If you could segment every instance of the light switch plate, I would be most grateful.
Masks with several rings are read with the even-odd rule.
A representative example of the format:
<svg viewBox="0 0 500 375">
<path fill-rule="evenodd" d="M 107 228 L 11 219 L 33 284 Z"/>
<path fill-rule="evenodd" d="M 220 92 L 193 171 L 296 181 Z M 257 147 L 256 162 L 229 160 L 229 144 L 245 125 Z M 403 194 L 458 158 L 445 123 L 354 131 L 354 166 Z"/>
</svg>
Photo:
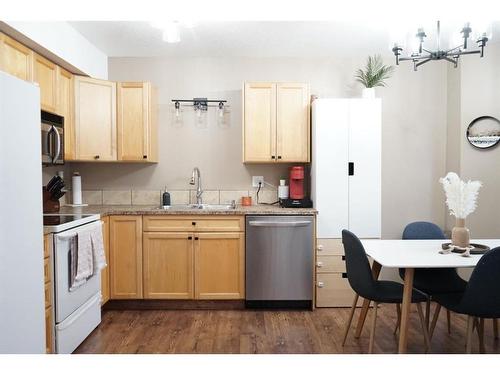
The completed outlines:
<svg viewBox="0 0 500 375">
<path fill-rule="evenodd" d="M 259 182 L 261 182 L 261 186 L 265 185 L 264 184 L 264 177 L 262 176 L 252 176 L 252 185 L 253 187 L 257 187 L 259 186 Z"/>
</svg>

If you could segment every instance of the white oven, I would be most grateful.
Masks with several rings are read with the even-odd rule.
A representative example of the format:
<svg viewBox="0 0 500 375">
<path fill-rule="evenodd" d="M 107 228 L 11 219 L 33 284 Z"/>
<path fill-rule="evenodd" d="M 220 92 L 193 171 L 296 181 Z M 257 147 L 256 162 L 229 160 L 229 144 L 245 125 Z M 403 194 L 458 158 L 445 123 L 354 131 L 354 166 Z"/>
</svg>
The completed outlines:
<svg viewBox="0 0 500 375">
<path fill-rule="evenodd" d="M 55 343 L 56 353 L 65 354 L 72 353 L 97 326 L 101 320 L 101 290 L 100 271 L 89 277 L 85 283 L 74 290 L 70 290 L 71 280 L 71 242 L 80 231 L 87 230 L 93 226 L 102 225 L 99 215 L 85 215 L 86 217 L 71 221 L 70 220 L 54 227 L 60 230 L 53 234 L 54 303 Z"/>
</svg>

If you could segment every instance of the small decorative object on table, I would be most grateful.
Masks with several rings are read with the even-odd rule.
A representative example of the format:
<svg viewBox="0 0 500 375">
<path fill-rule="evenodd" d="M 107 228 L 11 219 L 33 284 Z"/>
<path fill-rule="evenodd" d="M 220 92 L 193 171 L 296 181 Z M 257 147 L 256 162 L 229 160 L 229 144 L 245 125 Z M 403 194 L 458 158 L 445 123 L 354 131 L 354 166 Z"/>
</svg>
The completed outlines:
<svg viewBox="0 0 500 375">
<path fill-rule="evenodd" d="M 394 70 L 394 66 L 388 66 L 383 64 L 382 58 L 379 54 L 374 56 L 369 56 L 367 62 L 365 69 L 358 69 L 355 76 L 356 80 L 362 84 L 366 88 L 364 88 L 362 93 L 362 97 L 366 99 L 371 99 L 375 98 L 375 94 L 374 87 L 385 87 L 386 85 L 385 81 L 390 78 Z"/>
<path fill-rule="evenodd" d="M 469 256 L 471 248 L 469 231 L 465 226 L 465 220 L 468 215 L 474 211 L 477 206 L 477 199 L 479 190 L 482 185 L 481 181 L 471 181 L 463 182 L 456 173 L 451 172 L 439 180 L 441 183 L 446 194 L 446 202 L 451 215 L 455 216 L 456 220 L 455 226 L 452 230 L 452 245 L 453 249 L 464 250 L 463 256 Z"/>
</svg>

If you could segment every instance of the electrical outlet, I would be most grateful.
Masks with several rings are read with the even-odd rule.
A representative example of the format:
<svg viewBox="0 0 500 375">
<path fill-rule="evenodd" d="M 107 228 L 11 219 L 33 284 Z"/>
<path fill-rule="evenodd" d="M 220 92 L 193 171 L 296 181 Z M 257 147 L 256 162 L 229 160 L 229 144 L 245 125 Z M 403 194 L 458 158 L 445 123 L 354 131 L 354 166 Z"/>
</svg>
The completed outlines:
<svg viewBox="0 0 500 375">
<path fill-rule="evenodd" d="M 252 176 L 252 186 L 255 187 L 259 187 L 259 181 L 263 187 L 264 183 L 264 177 L 262 176 Z"/>
</svg>

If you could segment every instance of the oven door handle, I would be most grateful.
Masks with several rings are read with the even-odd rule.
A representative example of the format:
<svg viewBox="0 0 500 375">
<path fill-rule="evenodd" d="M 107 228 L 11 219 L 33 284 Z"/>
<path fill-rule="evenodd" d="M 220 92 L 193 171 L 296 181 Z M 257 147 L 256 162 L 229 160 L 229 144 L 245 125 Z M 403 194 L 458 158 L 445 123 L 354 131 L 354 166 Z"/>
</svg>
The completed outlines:
<svg viewBox="0 0 500 375">
<path fill-rule="evenodd" d="M 296 227 L 307 226 L 311 224 L 313 223 L 310 221 L 293 221 L 281 222 L 275 221 L 277 222 L 271 221 L 249 221 L 249 225 L 251 226 L 262 227 Z"/>
<path fill-rule="evenodd" d="M 53 156 L 52 157 L 52 163 L 54 163 L 55 164 L 60 155 L 61 151 L 61 138 L 59 133 L 56 127 L 52 125 L 51 130 L 52 131 L 53 131 L 55 135 L 56 141 L 56 151 L 55 151 Z"/>
</svg>

